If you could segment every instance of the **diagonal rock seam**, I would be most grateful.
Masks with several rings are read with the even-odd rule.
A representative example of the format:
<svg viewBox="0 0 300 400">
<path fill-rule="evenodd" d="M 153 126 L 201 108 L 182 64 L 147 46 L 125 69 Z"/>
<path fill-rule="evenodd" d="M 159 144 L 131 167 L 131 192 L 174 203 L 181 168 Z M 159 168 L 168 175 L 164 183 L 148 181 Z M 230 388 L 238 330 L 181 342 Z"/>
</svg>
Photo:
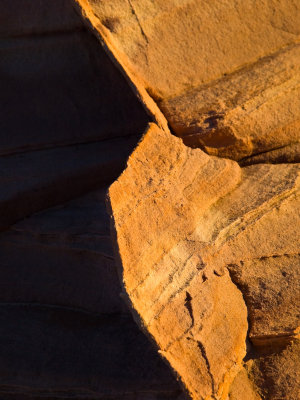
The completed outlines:
<svg viewBox="0 0 300 400">
<path fill-rule="evenodd" d="M 131 88 L 141 102 L 149 116 L 151 117 L 153 122 L 157 123 L 161 128 L 168 132 L 169 132 L 168 122 L 155 101 L 144 86 L 144 82 L 136 76 L 136 74 L 126 57 L 113 43 L 111 39 L 111 33 L 108 28 L 103 25 L 103 24 L 95 14 L 92 8 L 87 0 L 73 0 L 78 11 L 89 29 L 96 35 L 107 54 L 113 62 L 119 69 L 126 79 Z M 134 15 L 137 17 L 134 11 Z"/>
<path fill-rule="evenodd" d="M 90 0 L 74 0 L 80 12 L 89 27 L 99 39 L 108 55 L 117 66 L 126 79 L 136 95 L 141 101 L 153 121 L 166 131 L 183 138 L 187 145 L 193 148 L 198 147 L 208 154 L 240 161 L 242 166 L 265 162 L 270 163 L 298 162 L 297 152 L 290 152 L 289 147 L 293 145 L 298 146 L 300 138 L 295 132 L 300 121 L 295 120 L 290 128 L 284 125 L 278 125 L 278 132 L 287 128 L 287 137 L 291 136 L 291 143 L 271 143 L 263 151 L 259 148 L 260 139 L 243 138 L 235 127 L 235 118 L 239 118 L 238 113 L 231 123 L 229 119 L 223 127 L 222 123 L 225 115 L 223 111 L 213 109 L 209 111 L 193 110 L 196 120 L 190 116 L 186 117 L 190 120 L 185 129 L 191 132 L 186 135 L 181 133 L 181 121 L 177 129 L 176 124 L 177 114 L 182 114 L 181 106 L 176 106 L 176 98 L 163 100 L 160 96 L 154 93 L 153 88 L 149 87 L 142 76 L 138 73 L 128 56 L 116 43 L 105 21 L 100 19 L 90 4 Z M 252 65 L 256 68 L 261 64 L 265 69 L 265 64 L 272 63 L 273 58 L 281 58 L 286 51 L 298 51 L 300 40 L 296 38 L 290 43 L 284 44 L 269 54 L 258 57 L 253 61 L 242 65 L 207 84 L 201 86 L 200 91 L 204 92 L 207 85 L 208 90 L 211 85 L 218 84 L 228 80 L 232 74 L 233 79 L 250 71 Z M 129 7 L 136 20 L 141 32 L 141 36 L 149 45 L 149 40 L 134 9 L 132 2 L 128 0 Z M 210 145 L 210 141 L 228 141 L 228 150 L 222 147 L 218 150 L 219 145 Z M 197 134 L 202 131 L 201 124 L 205 127 L 207 141 Z M 226 102 L 233 101 L 229 96 L 228 100 L 220 100 L 221 109 Z M 196 123 L 196 133 L 192 133 L 193 129 L 188 125 Z M 246 102 L 256 101 L 257 94 L 254 94 L 253 99 L 249 98 Z M 236 109 L 246 110 L 245 105 L 241 104 Z M 281 161 L 282 156 L 276 153 L 280 149 L 285 155 Z M 232 147 L 237 147 L 237 151 L 240 155 L 235 154 L 235 149 L 231 150 Z M 283 82 L 283 93 L 288 84 Z M 191 103 L 191 108 L 196 106 L 187 100 L 187 104 Z M 279 96 L 275 89 L 273 96 Z M 184 115 L 177 117 L 184 121 Z M 173 100 L 175 100 L 174 108 L 172 116 Z M 264 157 L 262 162 L 256 157 Z M 234 146 L 229 143 L 233 138 Z M 294 68 L 296 73 L 298 69 L 295 64 Z M 232 110 L 234 116 L 238 111 Z M 256 80 L 255 72 L 252 81 Z M 249 150 L 245 150 L 245 146 L 249 146 Z M 147 52 L 143 55 L 148 59 Z M 221 121 L 221 127 L 217 121 Z M 274 75 L 281 70 L 275 71 Z M 261 107 L 258 102 L 257 108 Z M 295 114 L 295 118 L 300 117 Z M 265 90 L 266 94 L 269 88 Z M 287 121 L 287 125 L 291 124 Z"/>
</svg>

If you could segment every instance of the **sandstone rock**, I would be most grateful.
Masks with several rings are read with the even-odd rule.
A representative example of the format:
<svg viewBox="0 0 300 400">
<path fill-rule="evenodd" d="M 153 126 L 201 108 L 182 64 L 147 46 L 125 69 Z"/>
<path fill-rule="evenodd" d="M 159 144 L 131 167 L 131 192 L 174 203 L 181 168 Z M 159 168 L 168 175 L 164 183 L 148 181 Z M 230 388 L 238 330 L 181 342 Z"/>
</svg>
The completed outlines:
<svg viewBox="0 0 300 400">
<path fill-rule="evenodd" d="M 154 122 L 130 158 L 126 170 L 109 190 L 109 203 L 123 293 L 137 322 L 156 345 L 194 400 L 298 400 L 300 394 L 299 371 L 299 165 L 292 164 L 299 161 L 299 59 L 299 4 L 294 0 L 237 1 L 155 0 L 102 1 L 98 0 L 5 1 L 1 5 L 0 21 L 1 81 L 0 165 L 1 171 L 0 230 L 37 211 L 63 202 L 110 183 L 119 174 L 149 120 Z M 59 398 L 145 400 L 184 400 L 185 396 L 146 338 L 138 329 L 121 300 L 104 210 L 103 190 L 25 219 L 0 234 L 0 395 L 9 400 L 35 400 Z M 182 138 L 187 147 L 169 132 L 167 120 L 173 132 Z M 73 9 L 75 5 L 84 18 L 80 20 Z M 291 163 L 272 166 L 266 163 Z"/>
<path fill-rule="evenodd" d="M 83 7 L 90 6 L 101 24 L 106 27 L 111 41 L 127 59 L 144 82 L 145 86 L 154 97 L 164 99 L 184 93 L 187 89 L 194 88 L 217 78 L 257 59 L 274 52 L 286 45 L 297 42 L 300 34 L 299 22 L 300 8 L 297 0 L 269 0 L 259 3 L 248 0 L 231 1 L 179 0 L 110 0 L 105 2 L 98 0 L 77 0 Z"/>
<path fill-rule="evenodd" d="M 261 400 L 261 396 L 257 393 L 257 389 L 253 384 L 249 378 L 247 373 L 245 369 L 242 369 L 237 375 L 234 380 L 231 386 L 228 398 L 230 400 Z"/>
<path fill-rule="evenodd" d="M 278 353 L 273 354 L 273 353 L 256 357 L 250 370 L 252 377 L 262 394 L 263 398 L 274 400 L 279 399 L 298 400 L 300 396 L 300 365 L 299 361 L 300 355 L 300 342 L 298 341 L 289 345 Z"/>
<path fill-rule="evenodd" d="M 299 194 L 299 165 L 256 165 L 241 169 L 235 162 L 208 156 L 198 149 L 193 150 L 184 146 L 180 140 L 152 125 L 128 162 L 127 168 L 116 182 L 109 189 L 109 200 L 112 213 L 123 282 L 130 303 L 142 326 L 154 339 L 162 354 L 178 374 L 194 399 L 214 398 L 226 399 L 230 385 L 236 375 L 242 368 L 242 360 L 246 353 L 247 314 L 245 304 L 240 289 L 240 282 L 235 287 L 236 279 L 231 280 L 238 263 L 244 266 L 246 279 L 253 297 L 261 302 L 261 306 L 271 319 L 276 302 L 280 304 L 275 293 L 282 268 L 275 264 L 272 257 L 299 253 L 299 233 L 297 228 L 300 213 L 295 212 Z M 271 325 L 256 317 L 252 338 L 259 332 L 260 337 L 278 333 L 295 327 L 298 309 L 296 304 L 285 322 L 273 318 Z M 260 268 L 264 268 L 257 277 L 263 284 L 256 290 L 255 282 L 251 284 L 252 269 L 258 258 L 271 260 Z M 280 306 L 285 310 L 293 289 L 285 291 L 286 300 Z M 296 274 L 295 265 L 292 261 L 290 274 Z M 274 274 L 273 281 L 267 283 L 270 272 Z"/>
<path fill-rule="evenodd" d="M 288 145 L 300 142 L 300 45 L 294 45 L 207 85 L 191 90 L 180 96 L 163 101 L 160 105 L 176 135 L 183 137 L 184 142 L 191 147 L 200 147 L 210 154 L 238 160 L 260 153 L 265 153 L 257 159 L 263 161 L 268 157 L 268 151 L 275 149 L 270 157 L 273 162 L 277 160 L 283 162 L 284 157 L 293 162 L 298 152 L 298 147 L 294 148 L 294 152 L 290 154 Z"/>
<path fill-rule="evenodd" d="M 111 182 L 122 170 L 127 158 L 139 137 L 133 136 L 126 138 L 114 139 L 109 141 L 50 149 L 0 157 L 0 183 L 2 189 L 0 193 L 0 230 L 5 229 L 18 220 L 42 209 L 62 203 L 96 188 L 100 184 Z"/>
<path fill-rule="evenodd" d="M 213 268 L 206 268 L 201 259 L 201 255 L 197 250 L 198 244 L 189 238 L 195 229 L 199 215 L 236 186 L 240 179 L 240 171 L 238 165 L 233 162 L 209 157 L 200 150 L 192 150 L 185 147 L 180 140 L 161 131 L 152 125 L 140 144 L 128 161 L 128 167 L 118 180 L 110 187 L 109 194 L 118 241 L 119 254 L 122 262 L 124 284 L 132 305 L 139 315 L 143 326 L 156 341 L 160 351 L 179 375 L 194 398 L 207 398 L 222 392 L 225 399 L 227 386 L 234 375 L 245 353 L 245 343 L 247 328 L 246 310 L 241 293 L 232 282 L 228 273 L 214 274 Z"/>
<path fill-rule="evenodd" d="M 297 22 L 300 15 L 299 5 L 294 0 L 289 2 L 268 0 L 259 4 L 248 1 L 207 2 L 203 1 L 148 0 L 123 2 L 117 1 L 75 0 L 81 7 L 81 11 L 89 20 L 108 52 L 131 81 L 151 114 L 157 116 L 152 119 L 168 132 L 164 119 L 166 117 L 174 133 L 183 137 L 187 145 L 204 149 L 207 153 L 240 161 L 251 156 L 280 149 L 280 153 L 272 153 L 268 161 L 278 162 L 283 159 L 297 161 L 297 155 L 290 154 L 289 145 L 299 144 L 299 97 L 299 38 L 300 32 Z M 160 113 L 152 104 L 149 95 L 156 101 L 160 108 Z"/>
<path fill-rule="evenodd" d="M 295 143 L 278 149 L 269 151 L 261 154 L 248 157 L 240 161 L 239 164 L 243 166 L 251 165 L 261 163 L 300 163 L 300 143 Z"/>
<path fill-rule="evenodd" d="M 34 215 L 12 226 L 9 231 L 2 232 L 0 236 L 0 342 L 1 346 L 0 369 L 0 397 L 11 400 L 67 399 L 75 396 L 79 399 L 146 400 L 183 400 L 181 391 L 177 383 L 132 319 L 120 296 L 121 289 L 114 262 L 109 231 L 109 219 L 105 209 L 104 198 L 107 189 L 102 188 L 81 198 Z"/>
<path fill-rule="evenodd" d="M 234 281 L 241 288 L 247 305 L 250 327 L 249 336 L 252 342 L 257 346 L 283 346 L 287 343 L 295 338 L 300 336 L 300 274 L 299 268 L 300 262 L 300 254 L 283 254 L 243 261 L 236 265 L 229 266 Z M 291 210 L 299 215 L 299 200 L 292 205 Z M 280 239 L 283 240 L 288 237 L 288 232 L 284 232 Z M 283 225 L 286 230 L 287 226 Z"/>
</svg>

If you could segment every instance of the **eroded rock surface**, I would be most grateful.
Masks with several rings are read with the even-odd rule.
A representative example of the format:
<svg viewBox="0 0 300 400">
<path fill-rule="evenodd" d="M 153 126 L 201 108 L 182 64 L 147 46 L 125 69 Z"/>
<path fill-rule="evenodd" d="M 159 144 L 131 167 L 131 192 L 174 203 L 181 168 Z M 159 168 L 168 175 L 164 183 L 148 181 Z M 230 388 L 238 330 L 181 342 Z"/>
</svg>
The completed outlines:
<svg viewBox="0 0 300 400">
<path fill-rule="evenodd" d="M 33 399 L 52 398 L 66 399 L 75 396 L 79 399 L 106 399 L 143 400 L 147 397 L 151 399 L 179 399 L 182 393 L 175 379 L 147 339 L 137 327 L 120 296 L 121 290 L 114 259 L 110 236 L 109 218 L 106 212 L 104 199 L 107 187 L 103 187 L 83 197 L 32 216 L 14 225 L 8 230 L 0 234 L 0 340 L 1 345 L 0 374 L 0 397 L 6 399 L 22 397 Z"/>
<path fill-rule="evenodd" d="M 151 92 L 158 98 L 169 98 L 185 92 L 189 88 L 197 87 L 236 69 L 245 64 L 255 62 L 258 58 L 276 51 L 284 46 L 297 41 L 300 35 L 299 22 L 300 9 L 297 1 L 269 0 L 259 3 L 247 0 L 227 1 L 221 2 L 217 0 L 208 2 L 204 0 L 130 0 L 126 1 L 118 0 L 101 1 L 97 0 L 76 0 L 82 4 L 89 4 L 98 18 L 111 34 L 111 39 L 121 52 L 126 55 Z"/>
<path fill-rule="evenodd" d="M 282 156 L 286 154 L 286 162 L 294 162 L 295 158 L 289 152 L 289 146 L 300 142 L 300 45 L 293 45 L 280 51 L 219 79 L 208 84 L 187 92 L 183 95 L 165 100 L 161 102 L 161 107 L 167 117 L 174 132 L 183 139 L 186 144 L 192 147 L 200 147 L 210 154 L 238 160 L 257 154 L 263 153 L 260 157 L 261 163 L 268 159 L 268 152 L 273 150 L 272 156 L 274 161 L 283 162 Z"/>
<path fill-rule="evenodd" d="M 300 342 L 297 341 L 278 352 L 258 355 L 250 367 L 250 375 L 262 394 L 263 399 L 279 399 L 298 400 L 300 396 L 300 367 L 299 363 L 300 353 Z"/>
<path fill-rule="evenodd" d="M 108 217 L 105 210 L 104 195 L 107 187 L 124 169 L 127 158 L 139 139 L 149 119 L 146 111 L 130 86 L 74 9 L 74 1 L 68 0 L 3 0 L 0 6 L 0 87 L 0 171 L 0 399 L 77 399 L 150 400 L 182 399 L 182 392 L 171 372 L 136 325 L 120 297 L 120 286 L 112 252 Z"/>
<path fill-rule="evenodd" d="M 289 146 L 299 142 L 299 34 L 300 7 L 296 1 L 272 0 L 257 3 L 252 1 L 210 1 L 141 0 L 117 1 L 76 0 L 87 14 L 107 46 L 123 69 L 131 71 L 130 79 L 134 81 L 140 94 L 145 98 L 145 90 L 154 98 L 175 134 L 183 138 L 187 145 L 201 148 L 210 154 L 238 160 L 280 149 L 280 153 L 273 152 L 272 157 L 260 158 L 275 162 L 296 162 L 297 156 L 290 155 Z"/>
<path fill-rule="evenodd" d="M 67 399 L 182 400 L 186 397 L 151 344 L 134 323 L 129 310 L 168 362 L 194 400 L 299 400 L 299 375 L 299 166 L 293 163 L 299 162 L 299 37 L 299 3 L 294 0 L 237 1 L 153 0 L 75 0 L 4 0 L 1 5 L 0 22 L 1 81 L 0 184 L 0 257 L 0 396 L 13 400 Z M 110 188 L 109 197 L 123 294 L 117 277 L 103 201 L 106 188 L 123 170 L 126 160 L 143 133 L 148 121 L 154 122 L 131 157 L 123 174 Z M 94 189 L 98 191 L 66 204 L 61 203 Z M 53 205 L 59 207 L 31 215 Z M 171 135 L 169 128 L 184 141 Z"/>
<path fill-rule="evenodd" d="M 200 149 L 193 150 L 184 146 L 180 140 L 152 125 L 129 160 L 127 168 L 116 182 L 110 187 L 109 195 L 124 285 L 131 306 L 138 316 L 142 326 L 154 339 L 160 351 L 180 377 L 194 399 L 218 398 L 226 400 L 230 385 L 236 375 L 242 368 L 242 359 L 246 355 L 247 313 L 245 301 L 250 310 L 250 337 L 256 346 L 255 338 L 268 340 L 271 335 L 294 332 L 299 320 L 299 303 L 290 309 L 285 321 L 274 318 L 274 308 L 281 307 L 283 311 L 294 298 L 294 287 L 288 287 L 288 275 L 284 276 L 272 257 L 292 256 L 299 252 L 298 214 L 294 207 L 299 203 L 299 166 L 295 164 L 287 165 L 258 165 L 241 169 L 236 162 L 205 155 Z M 251 301 L 258 301 L 266 315 L 266 320 L 259 317 L 259 311 L 255 310 L 255 323 L 251 323 Z M 240 291 L 243 281 L 230 277 L 243 276 L 247 275 L 249 298 Z M 282 304 L 276 304 L 276 286 L 286 287 Z M 290 274 L 297 274 L 297 262 L 291 262 L 286 268 Z M 255 266 L 260 259 L 267 264 L 255 275 Z M 250 282 L 252 275 L 262 284 L 258 287 Z M 273 277 L 270 283 L 267 275 L 271 273 Z M 295 335 L 292 333 L 288 340 L 293 340 Z"/>
</svg>

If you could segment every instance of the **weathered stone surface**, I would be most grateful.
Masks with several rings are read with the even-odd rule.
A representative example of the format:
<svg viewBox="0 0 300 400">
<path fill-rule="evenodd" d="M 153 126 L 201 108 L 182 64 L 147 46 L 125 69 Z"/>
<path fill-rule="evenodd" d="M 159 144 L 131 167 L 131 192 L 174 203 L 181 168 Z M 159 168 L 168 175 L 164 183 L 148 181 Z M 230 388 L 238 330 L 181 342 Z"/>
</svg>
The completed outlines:
<svg viewBox="0 0 300 400">
<path fill-rule="evenodd" d="M 110 187 L 109 194 L 118 241 L 118 248 L 123 267 L 123 278 L 125 287 L 133 307 L 139 314 L 143 326 L 155 340 L 161 352 L 179 375 L 194 398 L 205 398 L 224 391 L 234 375 L 245 353 L 245 343 L 247 328 L 246 310 L 241 293 L 232 282 L 228 273 L 216 274 L 212 268 L 206 268 L 201 259 L 197 242 L 188 239 L 195 229 L 198 217 L 215 202 L 235 187 L 240 179 L 240 171 L 238 165 L 233 162 L 209 157 L 200 150 L 192 150 L 184 146 L 180 140 L 158 129 L 152 125 L 140 144 L 128 161 L 128 167 L 118 180 Z"/>
<path fill-rule="evenodd" d="M 245 369 L 242 369 L 237 375 L 234 380 L 230 388 L 229 394 L 228 396 L 228 400 L 261 400 L 261 398 L 257 391 L 258 391 L 249 378 L 247 373 Z"/>
<path fill-rule="evenodd" d="M 0 304 L 0 333 L 1 351 L 0 368 L 1 372 L 0 389 L 0 396 L 6 399 L 6 393 L 40 397 L 60 398 L 99 399 L 125 400 L 138 399 L 159 399 L 163 400 L 180 398 L 181 392 L 175 380 L 145 337 L 138 329 L 129 315 L 107 315 L 97 316 L 68 309 L 20 304 Z"/>
<path fill-rule="evenodd" d="M 280 148 L 282 149 L 273 151 L 273 157 L 272 161 L 280 161 L 286 155 L 287 161 L 290 153 L 288 145 L 300 142 L 300 45 L 293 45 L 240 70 L 202 87 L 191 90 L 180 96 L 162 101 L 161 107 L 167 118 L 173 131 L 184 140 L 185 144 L 194 147 L 200 147 L 210 154 L 238 160 L 260 153 L 266 153 L 259 158 L 264 161 L 264 156 L 268 157 L 268 151 Z M 292 163 L 296 156 L 290 155 Z M 293 154 L 299 150 L 296 146 Z"/>
<path fill-rule="evenodd" d="M 272 256 L 294 255 L 299 252 L 298 212 L 294 210 L 299 201 L 299 165 L 256 165 L 241 169 L 236 162 L 207 156 L 199 149 L 192 150 L 184 146 L 180 140 L 152 125 L 128 162 L 127 169 L 110 188 L 109 195 L 124 285 L 131 305 L 141 321 L 142 326 L 155 340 L 162 354 L 177 372 L 194 399 L 211 398 L 226 399 L 230 384 L 242 366 L 242 359 L 246 353 L 245 344 L 247 328 L 246 308 L 240 289 L 242 285 L 234 278 L 239 270 L 238 265 L 242 265 L 253 297 L 259 301 L 266 314 L 266 322 L 258 317 L 251 327 L 252 339 L 258 335 L 267 339 L 271 335 L 296 327 L 298 309 L 296 304 L 284 321 L 275 318 L 268 324 L 279 301 L 275 292 L 282 283 L 278 277 L 283 277 L 281 267 L 274 263 Z M 263 284 L 257 289 L 251 278 L 258 258 L 272 260 L 261 266 L 262 271 L 255 277 Z M 282 310 L 286 309 L 293 291 L 293 287 L 285 289 L 286 300 L 281 304 Z M 291 262 L 289 274 L 296 274 L 296 264 Z M 274 278 L 268 283 L 268 276 L 271 272 Z"/>
<path fill-rule="evenodd" d="M 247 305 L 250 328 L 249 336 L 252 342 L 257 346 L 267 346 L 271 344 L 281 346 L 298 336 L 299 338 L 300 330 L 300 254 L 284 254 L 278 255 L 268 256 L 250 260 L 241 261 L 237 264 L 229 266 L 233 279 L 242 290 Z M 291 204 L 286 203 L 283 207 L 290 207 L 291 212 L 300 215 L 299 199 Z M 288 239 L 288 232 L 284 232 L 281 236 L 281 240 Z M 284 224 L 285 229 L 289 228 Z"/>
<path fill-rule="evenodd" d="M 299 44 L 300 31 L 297 22 L 300 16 L 300 7 L 296 1 L 268 0 L 258 4 L 248 1 L 207 2 L 203 1 L 148 0 L 123 2 L 117 1 L 75 0 L 81 7 L 81 12 L 87 17 L 111 55 L 132 82 L 150 113 L 156 114 L 148 95 L 153 97 L 162 111 L 154 120 L 168 132 L 162 120 L 166 117 L 174 133 L 183 137 L 187 145 L 204 149 L 207 153 L 240 161 L 251 156 L 275 150 L 268 162 L 295 162 L 298 156 L 290 152 L 290 146 L 299 143 L 299 97 L 299 63 L 300 59 Z M 280 148 L 280 153 L 275 152 Z"/>
<path fill-rule="evenodd" d="M 278 149 L 269 151 L 255 156 L 251 156 L 244 159 L 239 162 L 240 166 L 244 166 L 262 163 L 300 163 L 300 143 L 295 143 Z"/>
<path fill-rule="evenodd" d="M 114 262 L 109 231 L 109 219 L 105 209 L 104 198 L 106 192 L 104 188 L 66 204 L 34 215 L 12 226 L 10 230 L 1 233 L 0 238 L 0 398 L 15 400 L 67 399 L 75 396 L 80 399 L 151 400 L 184 399 L 177 383 L 132 319 L 120 296 L 121 290 Z"/>
<path fill-rule="evenodd" d="M 164 131 L 152 125 L 129 161 L 127 169 L 111 188 L 109 195 L 123 286 L 135 318 L 155 342 L 161 353 L 180 377 L 194 400 L 299 400 L 299 224 L 299 165 L 269 165 L 265 163 L 299 163 L 299 59 L 299 4 L 294 0 L 237 1 L 155 0 L 102 1 L 98 0 L 6 1 L 1 4 L 0 23 L 1 81 L 0 164 L 1 170 L 0 229 L 43 208 L 58 204 L 109 182 L 120 173 L 148 120 L 155 121 Z M 0 234 L 0 392 L 7 400 L 60 398 L 146 400 L 184 399 L 184 395 L 145 337 L 139 332 L 121 301 L 104 211 L 102 191 L 28 218 Z M 238 160 L 242 170 L 236 162 L 209 156 L 199 150 L 192 150 L 170 135 L 166 117 L 175 135 L 181 136 L 188 146 L 201 148 L 211 155 Z M 82 6 L 83 24 L 72 9 L 77 3 Z M 91 27 L 101 44 L 88 32 L 86 27 Z"/>
<path fill-rule="evenodd" d="M 98 18 L 110 33 L 111 42 L 126 56 L 155 98 L 168 98 L 179 94 L 215 79 L 244 65 L 255 61 L 259 58 L 276 51 L 284 46 L 297 41 L 300 34 L 299 21 L 300 9 L 298 0 L 268 0 L 261 2 L 254 2 L 249 0 L 227 1 L 183 0 L 131 0 L 127 1 L 117 0 L 102 1 L 98 0 L 77 0 L 82 5 L 89 4 Z"/>
<path fill-rule="evenodd" d="M 280 399 L 293 400 L 298 400 L 300 396 L 300 365 L 299 361 L 300 357 L 300 341 L 291 344 L 283 350 L 278 353 L 258 356 L 251 365 L 250 370 L 250 374 L 262 394 L 263 399 L 274 400 Z"/>
<path fill-rule="evenodd" d="M 134 147 L 138 137 L 134 136 L 126 138 L 115 139 L 97 143 L 63 147 L 46 150 L 28 152 L 26 153 L 0 157 L 0 182 L 1 186 L 0 199 L 0 229 L 2 230 L 8 227 L 14 222 L 42 209 L 62 203 L 96 188 L 100 184 L 111 182 L 122 171 L 126 159 Z"/>
</svg>

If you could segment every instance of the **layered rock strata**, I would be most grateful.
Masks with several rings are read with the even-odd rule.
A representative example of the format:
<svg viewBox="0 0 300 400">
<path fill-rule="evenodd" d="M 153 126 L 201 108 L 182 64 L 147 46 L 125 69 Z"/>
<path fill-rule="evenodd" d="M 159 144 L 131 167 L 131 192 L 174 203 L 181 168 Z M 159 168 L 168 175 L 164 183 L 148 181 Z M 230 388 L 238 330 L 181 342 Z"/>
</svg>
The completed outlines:
<svg viewBox="0 0 300 400">
<path fill-rule="evenodd" d="M 294 163 L 299 162 L 299 6 L 296 0 L 237 1 L 111 0 L 56 0 L 50 1 L 4 0 L 1 5 L 0 21 L 1 81 L 0 163 L 1 167 L 0 233 L 0 396 L 8 400 L 60 398 L 146 400 L 186 399 L 261 400 L 298 400 L 300 396 L 299 367 L 299 167 Z M 121 284 L 117 278 L 103 199 L 107 186 L 120 174 L 149 121 L 154 121 L 128 162 L 127 168 L 109 190 L 109 209 L 114 221 L 113 232 Z M 134 323 L 129 308 L 138 323 L 152 340 L 171 368 L 163 363 L 152 345 Z M 187 391 L 186 397 L 171 374 L 172 369 Z M 63 202 L 97 189 L 94 193 L 68 203 Z M 37 214 L 33 213 L 55 205 L 60 206 Z"/>
<path fill-rule="evenodd" d="M 0 341 L 1 345 L 0 376 L 0 397 L 7 399 L 27 396 L 31 399 L 67 399 L 75 396 L 79 399 L 107 399 L 142 400 L 146 398 L 163 399 L 179 399 L 182 394 L 178 384 L 144 335 L 140 332 L 120 296 L 121 289 L 115 266 L 110 236 L 109 221 L 104 202 L 106 186 L 83 197 L 32 216 L 14 225 L 7 231 L 0 233 Z"/>
<path fill-rule="evenodd" d="M 117 399 L 132 400 L 181 398 L 182 391 L 171 373 L 133 321 L 120 296 L 121 289 L 114 263 L 104 198 L 107 187 L 124 169 L 127 158 L 139 139 L 149 119 L 147 112 L 126 81 L 74 9 L 74 2 L 69 0 L 33 1 L 24 0 L 8 1 L 1 2 L 0 23 L 1 81 L 0 106 L 0 184 L 0 320 L 0 397 L 11 400 L 24 399 Z M 83 196 L 66 204 L 64 203 L 79 196 Z M 43 210 L 56 205 L 55 209 Z"/>
<path fill-rule="evenodd" d="M 299 333 L 299 301 L 293 297 L 299 293 L 299 279 L 297 269 L 299 265 L 299 168 L 298 164 L 282 165 L 256 165 L 241 169 L 235 162 L 206 155 L 199 149 L 192 150 L 184 146 L 181 140 L 151 125 L 137 148 L 129 159 L 126 170 L 110 188 L 109 197 L 123 282 L 129 302 L 141 325 L 155 341 L 160 351 L 180 377 L 193 399 L 226 399 L 233 379 L 243 369 L 243 359 L 246 354 L 246 336 L 249 328 L 248 336 L 255 347 L 275 342 L 282 347 L 297 338 Z"/>
<path fill-rule="evenodd" d="M 173 132 L 184 139 L 188 146 L 201 148 L 210 154 L 240 161 L 259 154 L 261 162 L 297 162 L 299 156 L 289 146 L 299 143 L 299 71 L 300 7 L 297 1 L 269 0 L 258 3 L 240 0 L 222 2 L 159 0 L 154 1 L 142 0 L 119 1 L 77 0 L 113 56 L 137 87 L 141 97 L 145 99 L 149 93 L 154 98 Z M 153 110 L 151 102 L 146 99 L 147 108 Z M 165 127 L 158 118 L 158 125 Z M 272 150 L 272 157 L 267 155 Z"/>
</svg>

